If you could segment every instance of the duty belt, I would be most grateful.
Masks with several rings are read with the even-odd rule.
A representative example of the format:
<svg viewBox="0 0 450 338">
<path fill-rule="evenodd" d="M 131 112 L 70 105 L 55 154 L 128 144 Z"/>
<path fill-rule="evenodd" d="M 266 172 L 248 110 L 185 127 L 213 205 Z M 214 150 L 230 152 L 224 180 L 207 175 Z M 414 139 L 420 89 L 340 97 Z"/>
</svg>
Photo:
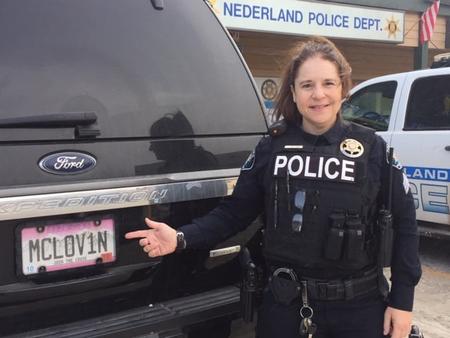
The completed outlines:
<svg viewBox="0 0 450 338">
<path fill-rule="evenodd" d="M 374 268 L 373 270 L 366 272 L 363 276 L 349 279 L 323 280 L 308 278 L 299 278 L 298 281 L 306 281 L 308 295 L 310 299 L 319 300 L 335 301 L 340 300 L 348 300 L 374 292 L 378 290 L 378 276 L 377 272 Z M 297 275 L 294 269 L 286 268 L 275 268 L 273 274 L 277 275 L 281 272 L 289 274 L 297 279 Z"/>
</svg>

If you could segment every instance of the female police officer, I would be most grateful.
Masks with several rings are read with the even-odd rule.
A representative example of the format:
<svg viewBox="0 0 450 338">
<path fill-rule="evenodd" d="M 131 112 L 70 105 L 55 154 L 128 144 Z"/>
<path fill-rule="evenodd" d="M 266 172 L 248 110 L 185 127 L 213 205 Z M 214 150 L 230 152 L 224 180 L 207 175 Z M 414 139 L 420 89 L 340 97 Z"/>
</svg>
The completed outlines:
<svg viewBox="0 0 450 338">
<path fill-rule="evenodd" d="M 382 203 L 387 180 L 386 143 L 371 130 L 342 120 L 340 115 L 341 103 L 351 86 L 351 69 L 344 57 L 330 41 L 316 36 L 301 45 L 285 71 L 275 111 L 278 122 L 271 128 L 271 136 L 261 140 L 254 152 L 244 165 L 232 196 L 207 215 L 176 231 L 167 225 L 146 219 L 149 229 L 127 233 L 126 238 L 139 238 L 144 251 L 152 257 L 173 253 L 178 246 L 193 248 L 212 246 L 246 227 L 263 210 L 266 217 L 264 255 L 272 275 L 258 315 L 257 337 L 299 337 L 299 326 L 305 335 L 312 333 L 314 337 L 345 338 L 379 338 L 389 334 L 394 338 L 403 338 L 407 336 L 411 323 L 414 289 L 421 275 L 414 204 L 406 178 L 398 165 L 392 171 L 393 218 L 395 231 L 391 270 L 392 286 L 388 298 L 382 297 L 382 273 L 377 260 L 379 243 L 377 215 Z"/>
</svg>

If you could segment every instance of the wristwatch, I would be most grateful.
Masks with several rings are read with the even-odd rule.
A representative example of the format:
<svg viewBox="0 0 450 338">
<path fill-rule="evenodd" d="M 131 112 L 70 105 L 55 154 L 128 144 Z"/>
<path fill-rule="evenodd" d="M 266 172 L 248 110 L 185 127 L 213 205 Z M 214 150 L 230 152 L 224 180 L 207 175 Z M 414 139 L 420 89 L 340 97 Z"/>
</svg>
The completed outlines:
<svg viewBox="0 0 450 338">
<path fill-rule="evenodd" d="M 176 251 L 178 252 L 184 250 L 186 247 L 186 242 L 185 237 L 183 232 L 179 231 L 177 231 L 176 234 Z"/>
</svg>

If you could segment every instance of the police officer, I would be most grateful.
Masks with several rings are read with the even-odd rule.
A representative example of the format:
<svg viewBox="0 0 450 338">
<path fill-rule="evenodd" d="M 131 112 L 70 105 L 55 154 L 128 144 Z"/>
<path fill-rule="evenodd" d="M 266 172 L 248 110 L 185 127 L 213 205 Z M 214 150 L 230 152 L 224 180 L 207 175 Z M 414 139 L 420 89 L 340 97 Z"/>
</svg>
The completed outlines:
<svg viewBox="0 0 450 338">
<path fill-rule="evenodd" d="M 264 255 L 271 274 L 258 315 L 257 337 L 274 337 L 291 338 L 310 334 L 316 338 L 380 338 L 388 334 L 393 338 L 403 338 L 408 335 L 411 324 L 414 290 L 421 274 L 418 252 L 418 241 L 414 205 L 407 179 L 397 161 L 392 176 L 392 208 L 395 232 L 391 269 L 391 290 L 387 297 L 385 280 L 377 260 L 380 243 L 377 215 L 385 200 L 388 178 L 386 144 L 374 131 L 342 120 L 340 115 L 341 103 L 351 86 L 351 68 L 334 44 L 325 38 L 315 37 L 302 44 L 286 68 L 275 110 L 277 121 L 271 128 L 270 136 L 262 139 L 243 167 L 232 196 L 207 215 L 175 230 L 164 224 L 145 219 L 149 229 L 127 233 L 126 238 L 140 238 L 139 242 L 145 252 L 152 257 L 173 253 L 177 247 L 199 248 L 212 246 L 247 227 L 263 211 L 265 215 Z"/>
</svg>

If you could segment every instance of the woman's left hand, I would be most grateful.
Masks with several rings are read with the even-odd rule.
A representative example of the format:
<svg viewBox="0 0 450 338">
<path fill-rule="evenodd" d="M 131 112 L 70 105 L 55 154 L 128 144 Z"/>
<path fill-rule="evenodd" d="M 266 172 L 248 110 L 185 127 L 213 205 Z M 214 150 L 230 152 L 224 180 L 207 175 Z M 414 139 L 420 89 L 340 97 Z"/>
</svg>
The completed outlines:
<svg viewBox="0 0 450 338">
<path fill-rule="evenodd" d="M 387 307 L 385 311 L 384 318 L 384 335 L 390 334 L 392 338 L 405 338 L 409 335 L 411 327 L 412 319 L 412 312 L 396 309 L 391 307 Z"/>
</svg>

